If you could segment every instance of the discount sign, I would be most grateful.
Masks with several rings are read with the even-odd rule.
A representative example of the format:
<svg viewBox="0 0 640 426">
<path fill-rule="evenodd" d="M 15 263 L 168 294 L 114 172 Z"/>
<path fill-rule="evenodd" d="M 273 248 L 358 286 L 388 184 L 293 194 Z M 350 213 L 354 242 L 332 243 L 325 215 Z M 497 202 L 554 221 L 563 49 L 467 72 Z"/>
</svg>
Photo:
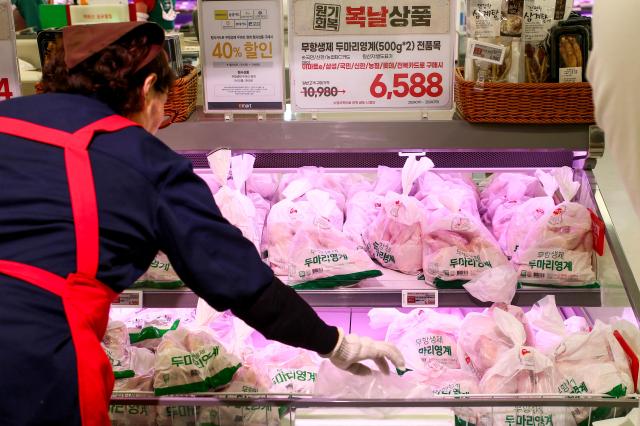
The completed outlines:
<svg viewBox="0 0 640 426">
<path fill-rule="evenodd" d="M 455 36 L 453 3 L 448 0 L 344 0 L 333 2 L 319 3 L 314 0 L 292 0 L 290 13 L 291 87 L 292 105 L 296 111 L 317 111 L 343 109 L 394 109 L 405 108 L 428 109 L 450 109 L 452 105 L 452 82 Z"/>
<path fill-rule="evenodd" d="M 7 100 L 20 95 L 20 84 L 17 61 L 15 41 L 15 35 L 13 23 L 13 16 L 11 4 L 8 0 L 0 0 L 0 59 L 0 89 L 0 101 Z"/>
<path fill-rule="evenodd" d="M 284 111 L 284 72 L 282 38 L 282 12 L 279 0 L 261 0 L 205 1 L 201 2 L 200 24 L 204 82 L 205 112 L 249 112 Z"/>
</svg>

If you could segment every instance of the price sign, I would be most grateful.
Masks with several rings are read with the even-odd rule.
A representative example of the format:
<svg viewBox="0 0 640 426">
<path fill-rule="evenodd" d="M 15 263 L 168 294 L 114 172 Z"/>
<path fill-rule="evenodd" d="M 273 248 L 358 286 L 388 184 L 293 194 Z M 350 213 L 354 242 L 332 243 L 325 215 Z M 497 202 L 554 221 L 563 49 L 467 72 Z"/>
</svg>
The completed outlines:
<svg viewBox="0 0 640 426">
<path fill-rule="evenodd" d="M 402 290 L 402 307 L 407 308 L 430 307 L 438 307 L 438 290 Z"/>
<path fill-rule="evenodd" d="M 8 100 L 21 94 L 18 66 L 12 8 L 11 3 L 7 0 L 0 0 L 0 59 L 0 89 L 0 101 Z"/>
<path fill-rule="evenodd" d="M 199 1 L 201 10 L 199 15 L 200 23 L 201 57 L 203 65 L 205 112 L 284 112 L 284 68 L 282 11 L 280 0 L 248 0 L 214 1 Z"/>
<path fill-rule="evenodd" d="M 128 4 L 93 4 L 91 5 L 70 5 L 67 12 L 70 19 L 70 23 L 74 25 L 83 24 L 116 23 L 121 22 L 126 22 L 131 20 L 129 8 Z"/>
<path fill-rule="evenodd" d="M 361 110 L 410 108 L 421 109 L 450 109 L 452 105 L 452 80 L 455 42 L 454 3 L 448 0 L 348 0 L 320 3 L 310 0 L 292 0 L 289 20 L 291 92 L 292 106 L 296 111 L 324 111 L 348 109 Z"/>
</svg>

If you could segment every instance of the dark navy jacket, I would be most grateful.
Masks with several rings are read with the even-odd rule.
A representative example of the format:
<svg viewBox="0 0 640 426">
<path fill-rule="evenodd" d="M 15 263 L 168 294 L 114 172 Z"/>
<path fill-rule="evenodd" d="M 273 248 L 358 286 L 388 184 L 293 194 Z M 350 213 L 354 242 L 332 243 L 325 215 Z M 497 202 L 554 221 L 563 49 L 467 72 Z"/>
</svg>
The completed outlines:
<svg viewBox="0 0 640 426">
<path fill-rule="evenodd" d="M 254 246 L 222 217 L 206 184 L 193 173 L 191 164 L 144 130 L 136 127 L 97 136 L 89 147 L 98 201 L 100 231 L 100 262 L 98 279 L 118 291 L 127 288 L 146 270 L 158 250 L 166 251 L 177 272 L 189 287 L 216 309 L 223 310 L 240 306 L 244 300 L 252 300 L 273 281 L 273 273 L 261 260 Z M 79 425 L 75 355 L 60 298 L 34 286 L 0 275 L 0 425 L 50 424 L 55 425 Z M 26 263 L 65 276 L 74 271 L 76 263 L 74 231 L 62 149 L 5 135 L 0 133 L 0 259 Z M 0 102 L 0 115 L 24 120 L 70 132 L 114 113 L 107 106 L 94 99 L 78 95 L 47 94 Z"/>
</svg>

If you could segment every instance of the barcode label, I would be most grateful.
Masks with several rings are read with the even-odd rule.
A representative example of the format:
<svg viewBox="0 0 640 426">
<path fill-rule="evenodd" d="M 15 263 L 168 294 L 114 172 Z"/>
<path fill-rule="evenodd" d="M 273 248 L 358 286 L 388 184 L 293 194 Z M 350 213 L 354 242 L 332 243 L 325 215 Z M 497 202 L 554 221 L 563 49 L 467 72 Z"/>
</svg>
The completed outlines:
<svg viewBox="0 0 640 426">
<path fill-rule="evenodd" d="M 470 39 L 469 42 L 469 46 L 468 51 L 472 59 L 480 61 L 483 61 L 499 65 L 503 65 L 506 50 L 505 46 L 493 44 Z"/>
<path fill-rule="evenodd" d="M 438 290 L 402 290 L 402 307 L 408 308 L 419 307 L 438 307 Z"/>
</svg>

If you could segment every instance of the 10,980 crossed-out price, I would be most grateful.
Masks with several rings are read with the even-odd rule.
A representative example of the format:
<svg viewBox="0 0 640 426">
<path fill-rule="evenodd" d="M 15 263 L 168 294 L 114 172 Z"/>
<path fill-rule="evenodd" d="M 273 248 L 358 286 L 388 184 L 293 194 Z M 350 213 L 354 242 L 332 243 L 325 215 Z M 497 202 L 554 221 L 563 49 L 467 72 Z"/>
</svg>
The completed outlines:
<svg viewBox="0 0 640 426">
<path fill-rule="evenodd" d="M 420 73 L 414 73 L 410 75 L 407 73 L 397 73 L 392 76 L 393 80 L 391 88 L 383 80 L 384 74 L 377 74 L 372 82 L 370 86 L 370 94 L 375 98 L 385 98 L 390 99 L 393 97 L 403 98 L 408 96 L 416 98 L 420 98 L 426 96 L 434 98 L 441 96 L 443 92 L 443 88 L 442 84 L 443 78 L 439 72 L 432 72 L 427 75 Z"/>
</svg>

